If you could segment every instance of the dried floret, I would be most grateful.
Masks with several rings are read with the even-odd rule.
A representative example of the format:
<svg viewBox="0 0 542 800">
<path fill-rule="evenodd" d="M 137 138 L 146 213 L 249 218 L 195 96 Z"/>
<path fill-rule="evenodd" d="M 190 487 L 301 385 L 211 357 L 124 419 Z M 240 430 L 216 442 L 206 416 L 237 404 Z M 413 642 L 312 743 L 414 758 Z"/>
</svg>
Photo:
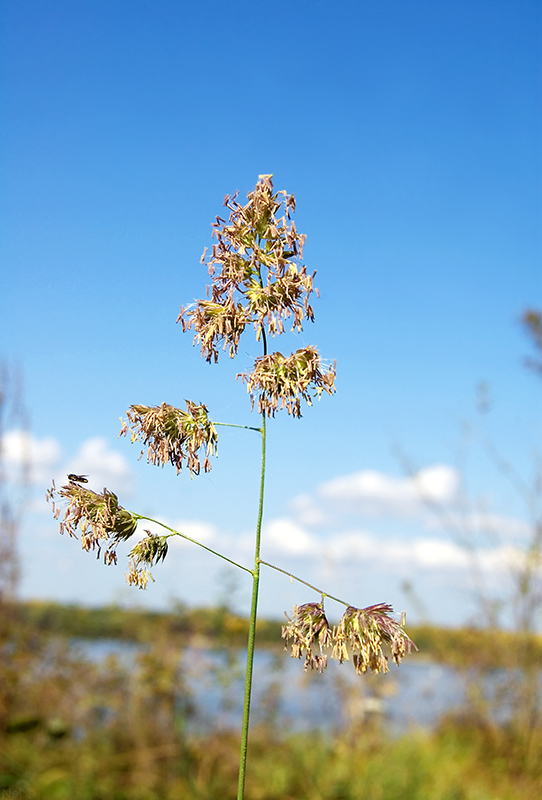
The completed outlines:
<svg viewBox="0 0 542 800">
<path fill-rule="evenodd" d="M 147 448 L 147 461 L 154 465 L 164 465 L 170 462 L 180 472 L 185 459 L 191 475 L 199 474 L 200 470 L 199 450 L 203 448 L 204 454 L 203 468 L 206 473 L 211 470 L 210 455 L 216 455 L 218 438 L 215 426 L 208 416 L 207 409 L 203 404 L 199 405 L 186 400 L 187 411 L 163 403 L 159 406 L 132 405 L 127 412 L 128 421 L 121 420 L 123 424 L 119 435 L 125 435 L 130 431 L 132 444 L 139 439 Z M 145 453 L 143 449 L 139 458 Z"/>
<path fill-rule="evenodd" d="M 336 373 L 334 364 L 324 369 L 316 347 L 309 346 L 298 350 L 289 357 L 285 357 L 279 351 L 256 359 L 254 370 L 250 373 L 238 375 L 246 383 L 253 407 L 256 398 L 259 412 L 273 417 L 278 409 L 286 407 L 289 413 L 296 417 L 301 417 L 301 399 L 305 400 L 310 407 L 314 396 L 320 398 L 324 391 L 330 395 L 335 392 L 334 382 Z"/>
<path fill-rule="evenodd" d="M 129 570 L 126 574 L 126 579 L 129 585 L 135 585 L 141 589 L 146 589 L 149 580 L 155 581 L 147 567 L 164 560 L 168 551 L 168 536 L 159 536 L 146 530 L 147 536 L 136 544 L 130 553 Z"/>
<path fill-rule="evenodd" d="M 55 518 L 59 518 L 62 510 L 58 503 L 59 499 L 65 499 L 69 501 L 60 524 L 60 531 L 78 539 L 77 529 L 79 529 L 82 548 L 87 551 L 97 549 L 99 557 L 102 548 L 107 542 L 108 546 L 104 556 L 105 563 L 116 563 L 115 547 L 118 543 L 131 537 L 137 528 L 137 518 L 119 504 L 117 496 L 105 488 L 101 494 L 71 481 L 57 491 L 54 484 L 47 494 L 47 499 L 52 501 Z"/>
<path fill-rule="evenodd" d="M 392 605 L 381 603 L 362 609 L 358 609 L 351 606 L 347 608 L 339 624 L 333 631 L 334 644 L 332 658 L 338 659 L 340 663 L 348 659 L 351 652 L 355 669 L 358 674 L 364 673 L 368 669 L 377 672 L 388 672 L 388 659 L 381 647 L 387 645 L 395 663 L 399 664 L 403 656 L 411 651 L 414 644 L 403 629 L 402 625 L 390 616 L 393 611 Z"/>
<path fill-rule="evenodd" d="M 286 639 L 288 643 L 291 639 L 291 658 L 299 658 L 305 654 L 304 670 L 310 669 L 322 672 L 327 666 L 327 657 L 322 651 L 330 645 L 332 640 L 331 630 L 321 603 L 308 603 L 301 606 L 294 606 L 291 620 L 288 616 L 288 624 L 282 627 L 282 638 Z"/>
</svg>

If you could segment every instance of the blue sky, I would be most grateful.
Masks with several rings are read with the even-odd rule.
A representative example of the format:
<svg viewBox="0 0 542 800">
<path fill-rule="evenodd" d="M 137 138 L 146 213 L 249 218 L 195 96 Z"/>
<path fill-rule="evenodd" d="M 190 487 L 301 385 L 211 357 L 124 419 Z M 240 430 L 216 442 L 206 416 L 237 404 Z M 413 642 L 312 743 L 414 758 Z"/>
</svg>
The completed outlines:
<svg viewBox="0 0 542 800">
<path fill-rule="evenodd" d="M 236 360 L 207 365 L 175 322 L 180 306 L 204 295 L 208 275 L 198 262 L 226 193 L 250 191 L 260 173 L 273 173 L 276 187 L 296 194 L 296 227 L 307 236 L 305 262 L 317 275 L 316 321 L 300 334 L 275 341 L 280 351 L 315 343 L 326 360 L 337 359 L 337 394 L 308 409 L 300 421 L 279 416 L 271 423 L 263 556 L 359 606 L 387 600 L 416 618 L 451 624 L 474 618 L 479 605 L 471 593 L 471 565 L 456 531 L 481 547 L 480 562 L 491 594 L 506 585 L 508 570 L 530 538 L 526 505 L 483 449 L 488 439 L 529 483 L 541 454 L 540 381 L 523 366 L 530 349 L 517 320 L 526 307 L 541 307 L 541 8 L 538 2 L 416 2 L 270 3 L 87 2 L 7 0 L 1 12 L 2 86 L 2 234 L 1 355 L 23 370 L 31 439 L 9 430 L 3 451 L 8 467 L 15 472 L 25 440 L 33 457 L 32 500 L 21 534 L 22 596 L 96 603 L 114 601 L 162 606 L 170 600 L 211 604 L 227 590 L 231 573 L 188 544 L 173 550 L 146 594 L 124 587 L 122 568 L 105 568 L 62 537 L 41 498 L 53 475 L 59 481 L 70 469 L 91 474 L 95 489 L 108 485 L 128 508 L 165 519 L 250 565 L 259 466 L 256 434 L 223 431 L 214 472 L 193 481 L 137 462 L 138 449 L 117 437 L 120 417 L 131 403 L 204 401 L 216 420 L 255 425 L 244 388 L 235 378 L 260 352 L 247 333 Z M 262 612 L 279 616 L 294 603 L 316 599 L 278 576 L 266 574 L 262 590 Z M 456 533 L 448 531 L 420 501 L 420 487 L 455 514 Z M 491 410 L 482 419 L 476 412 L 476 391 L 483 380 L 491 387 Z M 234 602 L 245 609 L 250 588 L 240 572 Z M 405 580 L 415 586 L 416 602 L 401 589 Z"/>
</svg>

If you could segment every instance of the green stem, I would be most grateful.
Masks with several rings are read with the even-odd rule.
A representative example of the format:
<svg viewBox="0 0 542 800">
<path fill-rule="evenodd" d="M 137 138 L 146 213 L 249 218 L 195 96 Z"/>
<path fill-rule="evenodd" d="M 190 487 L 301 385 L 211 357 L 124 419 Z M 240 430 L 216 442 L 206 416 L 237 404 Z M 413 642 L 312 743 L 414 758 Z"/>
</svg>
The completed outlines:
<svg viewBox="0 0 542 800">
<path fill-rule="evenodd" d="M 254 576 L 254 571 L 236 562 L 196 540 L 186 535 L 171 528 L 158 520 L 134 513 L 131 515 L 139 520 L 146 520 L 156 524 L 170 531 L 169 536 L 178 536 L 191 542 L 208 551 L 222 559 Z"/>
<path fill-rule="evenodd" d="M 260 572 L 260 553 L 264 495 L 266 456 L 266 416 L 265 408 L 262 412 L 262 425 L 260 430 L 262 438 L 262 450 L 259 507 L 256 532 L 253 580 L 253 586 L 247 648 L 247 655 L 241 743 L 237 800 L 244 800 L 245 781 L 249 726 L 255 640 Z M 263 356 L 267 355 L 267 341 L 265 331 L 262 326 Z M 258 268 L 259 283 L 262 288 L 261 264 Z"/>
<path fill-rule="evenodd" d="M 245 429 L 254 431 L 262 434 L 262 429 L 250 426 L 236 424 L 217 422 L 213 421 L 213 425 L 228 427 Z"/>
<path fill-rule="evenodd" d="M 260 492 L 255 548 L 255 564 L 253 574 L 253 586 L 247 650 L 247 655 L 243 717 L 241 739 L 238 791 L 237 800 L 243 800 L 244 796 L 249 724 L 255 641 L 255 635 L 260 573 L 260 553 L 265 477 L 266 447 L 266 421 L 265 412 L 262 412 L 262 456 L 261 469 Z"/>
<path fill-rule="evenodd" d="M 351 604 L 329 594 L 287 571 L 261 559 L 260 558 L 259 563 L 269 567 L 288 576 L 292 579 L 312 589 L 322 596 L 322 601 L 326 597 L 350 608 Z"/>
</svg>

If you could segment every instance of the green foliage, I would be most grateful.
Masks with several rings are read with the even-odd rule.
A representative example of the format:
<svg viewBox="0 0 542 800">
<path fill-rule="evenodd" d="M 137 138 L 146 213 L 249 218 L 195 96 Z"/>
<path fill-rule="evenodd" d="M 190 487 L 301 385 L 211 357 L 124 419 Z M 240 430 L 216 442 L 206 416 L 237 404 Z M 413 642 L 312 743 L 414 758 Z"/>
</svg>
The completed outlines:
<svg viewBox="0 0 542 800">
<path fill-rule="evenodd" d="M 225 607 L 188 608 L 180 604 L 170 611 L 162 612 L 112 605 L 100 607 L 85 607 L 77 605 L 65 605 L 39 601 L 28 601 L 17 605 L 19 618 L 39 631 L 89 639 L 106 638 L 138 642 L 148 642 L 161 636 L 167 636 L 181 647 L 193 638 L 205 640 L 209 647 L 226 642 L 245 647 L 249 621 Z M 412 637 L 419 645 L 421 657 L 458 667 L 476 667 L 486 669 L 517 666 L 520 652 L 522 663 L 542 664 L 542 636 L 520 634 L 510 631 L 468 628 L 447 628 L 425 625 L 411 626 Z M 257 623 L 258 643 L 280 647 L 281 621 L 259 618 Z"/>
<path fill-rule="evenodd" d="M 225 609 L 181 610 L 169 615 L 115 608 L 87 609 L 28 603 L 23 606 L 3 604 L 0 619 L 0 795 L 26 797 L 30 791 L 43 800 L 201 800 L 223 800 L 236 796 L 239 736 L 229 732 L 200 737 L 187 735 L 187 723 L 193 714 L 182 671 L 181 623 L 222 633 L 240 620 Z M 379 727 L 365 723 L 328 737 L 312 733 L 291 735 L 273 724 L 253 729 L 250 742 L 251 769 L 247 776 L 246 796 L 254 800 L 496 800 L 534 800 L 542 795 L 542 729 L 534 728 L 528 737 L 517 728 L 493 727 L 473 711 L 468 715 L 449 717 L 434 734 L 416 731 L 397 739 L 388 739 Z M 114 659 L 97 666 L 74 656 L 64 639 L 44 632 L 44 627 L 70 626 L 74 634 L 77 620 L 96 632 L 105 623 L 121 632 L 145 636 L 147 643 L 129 671 Z M 460 643 L 459 632 L 442 631 L 442 642 L 447 634 Z M 173 635 L 171 625 L 178 624 L 178 635 Z"/>
<path fill-rule="evenodd" d="M 193 637 L 207 641 L 210 647 L 218 640 L 245 646 L 249 623 L 247 619 L 235 614 L 225 607 L 190 609 L 180 605 L 170 612 L 160 612 L 144 609 L 124 608 L 114 605 L 99 607 L 85 607 L 77 605 L 66 605 L 40 601 L 28 601 L 18 605 L 18 615 L 31 627 L 40 631 L 87 639 L 104 638 L 138 642 L 149 642 L 165 634 L 181 648 Z M 259 619 L 257 625 L 259 642 L 280 642 L 281 621 Z"/>
<path fill-rule="evenodd" d="M 312 734 L 281 737 L 274 729 L 254 727 L 250 747 L 251 769 L 247 776 L 246 795 L 253 800 L 434 800 L 536 800 L 542 789 L 542 776 L 517 772 L 498 755 L 483 749 L 484 741 L 474 732 L 450 728 L 432 736 L 419 732 L 392 741 L 361 730 L 328 739 Z M 201 739 L 187 739 L 178 734 L 169 741 L 152 741 L 150 732 L 143 729 L 139 738 L 125 728 L 102 732 L 81 743 L 67 737 L 60 739 L 47 738 L 35 731 L 11 736 L 3 746 L 0 789 L 32 788 L 42 800 L 62 800 L 76 797 L 80 800 L 178 800 L 222 800 L 236 796 L 239 737 L 230 733 L 215 734 Z"/>
</svg>

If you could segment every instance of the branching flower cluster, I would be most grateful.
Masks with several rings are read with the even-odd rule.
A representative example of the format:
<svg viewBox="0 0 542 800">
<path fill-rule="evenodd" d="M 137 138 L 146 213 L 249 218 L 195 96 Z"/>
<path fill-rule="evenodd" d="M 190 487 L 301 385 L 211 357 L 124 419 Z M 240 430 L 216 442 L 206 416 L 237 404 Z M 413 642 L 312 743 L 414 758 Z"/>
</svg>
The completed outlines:
<svg viewBox="0 0 542 800">
<path fill-rule="evenodd" d="M 252 409 L 256 395 L 258 399 L 258 411 L 273 417 L 278 409 L 286 407 L 288 413 L 295 417 L 301 417 L 301 398 L 312 406 L 312 398 L 308 388 L 313 387 L 315 396 L 319 398 L 324 391 L 329 394 L 334 393 L 335 363 L 326 370 L 322 369 L 321 360 L 316 348 L 309 346 L 297 351 L 289 357 L 284 357 L 281 353 L 277 352 L 257 358 L 252 373 L 238 375 L 247 385 L 247 389 L 250 394 Z"/>
<path fill-rule="evenodd" d="M 71 481 L 57 490 L 53 481 L 52 487 L 47 493 L 47 499 L 52 502 L 55 519 L 60 517 L 65 500 L 69 501 L 64 510 L 64 516 L 60 522 L 60 531 L 76 538 L 79 529 L 82 548 L 87 551 L 96 550 L 99 558 L 104 547 L 103 561 L 106 565 L 117 564 L 117 547 L 120 542 L 128 540 L 135 534 L 138 522 L 138 516 L 120 506 L 116 495 L 104 488 L 103 493 L 99 494 L 75 481 Z M 127 583 L 145 589 L 149 581 L 154 579 L 147 567 L 164 560 L 168 550 L 167 536 L 160 536 L 145 530 L 147 536 L 139 541 L 129 554 L 129 570 L 126 574 Z"/>
<path fill-rule="evenodd" d="M 207 261 L 205 250 L 201 262 L 207 264 L 212 283 L 207 290 L 207 299 L 197 301 L 193 307 L 182 307 L 178 319 L 185 331 L 191 328 L 195 331 L 194 342 L 200 344 L 203 357 L 209 362 L 218 361 L 219 349 L 228 350 L 230 358 L 238 352 L 240 338 L 247 326 L 253 326 L 258 340 L 266 333 L 273 336 L 285 333 L 285 320 L 292 319 L 291 330 L 301 331 L 304 319 L 314 321 L 314 312 L 308 300 L 313 291 L 318 294 L 313 285 L 314 274 L 310 275 L 301 261 L 305 236 L 298 233 L 291 217 L 295 209 L 295 198 L 284 191 L 274 192 L 271 175 L 262 175 L 244 207 L 233 197 L 225 196 L 224 205 L 230 212 L 228 222 L 218 216 L 212 234 L 217 240 Z M 242 376 L 247 382 L 252 404 L 257 396 L 259 409 L 272 417 L 277 409 L 285 407 L 294 416 L 301 417 L 300 400 L 304 399 L 310 406 L 313 396 L 319 397 L 324 390 L 331 395 L 334 391 L 335 366 L 324 368 L 315 347 L 306 347 L 286 358 L 279 352 L 257 359 L 253 372 Z"/>
<path fill-rule="evenodd" d="M 57 491 L 54 482 L 47 494 L 47 499 L 52 502 L 55 519 L 59 519 L 62 509 L 59 503 L 60 499 L 69 501 L 64 510 L 64 516 L 60 522 L 60 533 L 68 533 L 71 537 L 78 538 L 76 529 L 79 529 L 82 548 L 87 551 L 96 549 L 100 558 L 102 546 L 108 545 L 104 555 L 104 564 L 117 563 L 116 548 L 119 542 L 129 539 L 135 532 L 137 525 L 137 518 L 119 504 L 117 496 L 105 488 L 101 494 L 71 481 Z"/>
<path fill-rule="evenodd" d="M 233 358 L 238 352 L 241 335 L 251 327 L 262 347 L 262 355 L 256 359 L 252 371 L 238 375 L 246 385 L 253 410 L 256 405 L 261 418 L 260 428 L 210 420 L 206 406 L 186 400 L 186 411 L 165 403 L 158 406 L 131 405 L 119 433 L 143 444 L 140 459 L 145 453 L 148 463 L 159 466 L 170 464 L 180 473 L 184 465 L 192 476 L 211 470 L 210 456 L 217 456 L 218 424 L 255 431 L 261 436 L 262 446 L 259 504 L 254 544 L 254 565 L 252 569 L 159 521 L 123 509 L 114 493 L 106 489 L 100 494 L 85 487 L 87 476 L 70 474 L 66 485 L 48 492 L 57 520 L 65 507 L 60 529 L 76 538 L 79 530 L 83 550 L 97 550 L 107 564 L 117 564 L 117 545 L 134 535 L 139 521 L 146 519 L 168 530 L 163 537 L 149 532 L 130 549 L 127 583 L 143 589 L 154 579 L 149 569 L 166 558 L 170 536 L 181 536 L 252 576 L 253 586 L 250 616 L 240 761 L 238 799 L 244 798 L 245 775 L 260 572 L 262 564 L 289 576 L 322 596 L 321 602 L 296 606 L 281 634 L 291 645 L 292 658 L 305 658 L 305 668 L 322 672 L 327 667 L 328 655 L 342 662 L 352 659 L 356 673 L 388 671 L 388 652 L 397 664 L 415 646 L 398 622 L 391 617 L 392 606 L 381 604 L 359 609 L 327 594 L 298 577 L 260 559 L 266 463 L 267 419 L 283 409 L 296 418 L 300 418 L 302 401 L 311 406 L 314 400 L 335 393 L 336 364 L 324 364 L 315 346 L 305 346 L 290 355 L 268 351 L 268 339 L 284 333 L 288 322 L 291 331 L 301 332 L 305 320 L 315 320 L 310 298 L 315 290 L 313 276 L 302 262 L 305 236 L 297 232 L 292 216 L 295 210 L 295 198 L 284 191 L 274 191 L 271 175 L 261 175 L 245 206 L 238 202 L 236 194 L 223 200 L 229 214 L 228 221 L 218 216 L 212 228 L 215 241 L 209 256 L 205 250 L 200 263 L 207 264 L 211 281 L 206 297 L 181 310 L 177 320 L 185 331 L 192 329 L 205 361 L 217 363 L 221 349 Z M 329 626 L 322 601 L 326 596 L 348 606 L 338 626 Z"/>
<path fill-rule="evenodd" d="M 146 589 L 149 580 L 154 581 L 153 576 L 146 566 L 151 566 L 164 560 L 168 551 L 168 547 L 167 536 L 159 536 L 146 530 L 147 536 L 138 542 L 129 554 L 129 570 L 125 574 L 126 580 L 129 585 L 134 585 L 141 589 Z"/>
<path fill-rule="evenodd" d="M 323 655 L 323 650 L 329 648 L 333 641 L 332 631 L 327 620 L 322 603 L 308 603 L 301 606 L 293 606 L 292 619 L 288 618 L 288 625 L 282 627 L 282 639 L 291 640 L 291 658 L 300 658 L 305 655 L 304 670 L 311 669 L 322 673 L 327 666 L 327 655 Z"/>
<path fill-rule="evenodd" d="M 361 609 L 350 606 L 346 610 L 338 625 L 331 629 L 326 617 L 322 603 L 308 603 L 301 606 L 294 606 L 292 617 L 282 629 L 282 636 L 287 642 L 291 642 L 291 658 L 300 658 L 305 655 L 304 668 L 322 672 L 327 666 L 327 656 L 323 651 L 331 649 L 331 658 L 336 659 L 341 663 L 348 661 L 351 654 L 356 674 L 363 674 L 369 669 L 376 673 L 389 671 L 388 659 L 383 650 L 383 646 L 387 648 L 396 664 L 400 663 L 405 654 L 409 654 L 415 645 L 405 632 L 401 624 L 393 619 L 390 615 L 393 611 L 392 605 L 378 604 Z"/>
<path fill-rule="evenodd" d="M 199 452 L 203 447 L 205 455 L 202 467 L 206 473 L 211 470 L 210 455 L 216 456 L 218 437 L 215 426 L 208 416 L 207 409 L 203 404 L 199 405 L 187 400 L 185 411 L 164 403 L 156 407 L 133 404 L 127 412 L 128 421 L 121 420 L 123 424 L 119 436 L 130 433 L 132 443 L 140 439 L 147 448 L 147 463 L 164 466 L 167 462 L 176 467 L 177 475 L 181 470 L 185 459 L 191 475 L 199 474 L 200 470 Z M 143 449 L 139 458 L 145 453 Z"/>
</svg>

